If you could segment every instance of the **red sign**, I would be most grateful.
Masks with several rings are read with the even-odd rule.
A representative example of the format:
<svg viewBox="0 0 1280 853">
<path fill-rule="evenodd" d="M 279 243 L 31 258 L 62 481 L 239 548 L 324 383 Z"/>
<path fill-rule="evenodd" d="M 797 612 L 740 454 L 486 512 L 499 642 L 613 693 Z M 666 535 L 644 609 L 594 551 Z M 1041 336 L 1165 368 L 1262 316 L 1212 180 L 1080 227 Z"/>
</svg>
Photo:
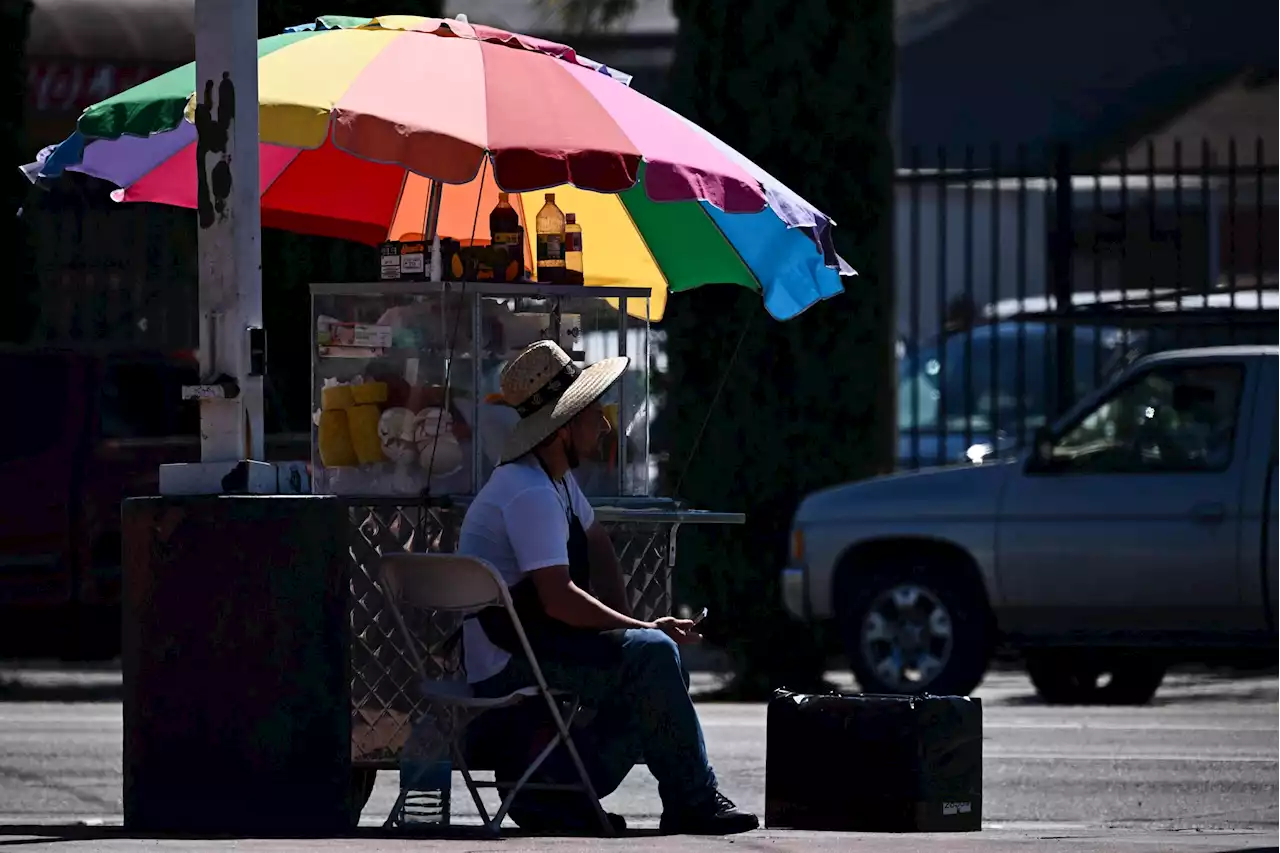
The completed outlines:
<svg viewBox="0 0 1280 853">
<path fill-rule="evenodd" d="M 89 106 L 156 76 L 158 69 L 142 65 L 121 66 L 110 62 L 56 61 L 32 61 L 28 66 L 26 108 L 33 114 L 79 113 Z"/>
</svg>

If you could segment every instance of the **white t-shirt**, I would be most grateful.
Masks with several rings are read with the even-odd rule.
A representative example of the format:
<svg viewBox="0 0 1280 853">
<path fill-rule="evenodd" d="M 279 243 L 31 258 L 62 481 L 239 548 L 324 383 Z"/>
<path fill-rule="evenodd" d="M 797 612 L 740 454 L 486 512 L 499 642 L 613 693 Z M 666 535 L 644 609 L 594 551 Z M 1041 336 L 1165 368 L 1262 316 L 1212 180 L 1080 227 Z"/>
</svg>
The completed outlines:
<svg viewBox="0 0 1280 853">
<path fill-rule="evenodd" d="M 458 553 L 483 559 L 495 567 L 509 587 L 516 585 L 527 572 L 558 565 L 568 565 L 567 543 L 569 532 L 565 488 L 555 487 L 531 453 L 522 459 L 496 468 L 469 506 L 460 531 Z M 463 644 L 466 671 L 469 683 L 480 682 L 500 672 L 511 656 L 489 640 L 476 619 L 468 619 L 464 624 Z M 573 509 L 585 530 L 594 522 L 594 511 L 572 475 L 567 473 L 564 480 Z"/>
</svg>

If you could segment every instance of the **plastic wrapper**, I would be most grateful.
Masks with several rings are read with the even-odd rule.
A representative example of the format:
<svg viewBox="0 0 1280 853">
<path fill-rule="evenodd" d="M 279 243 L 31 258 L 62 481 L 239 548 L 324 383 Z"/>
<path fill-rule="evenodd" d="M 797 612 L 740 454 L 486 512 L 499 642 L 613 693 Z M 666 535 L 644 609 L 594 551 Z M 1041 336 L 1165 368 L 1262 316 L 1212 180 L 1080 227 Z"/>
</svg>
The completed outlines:
<svg viewBox="0 0 1280 853">
<path fill-rule="evenodd" d="M 894 696 L 851 694 L 808 695 L 777 690 L 768 706 L 765 823 L 770 828 L 838 831 L 935 832 L 980 830 L 982 771 L 982 716 L 980 699 L 954 696 Z"/>
</svg>

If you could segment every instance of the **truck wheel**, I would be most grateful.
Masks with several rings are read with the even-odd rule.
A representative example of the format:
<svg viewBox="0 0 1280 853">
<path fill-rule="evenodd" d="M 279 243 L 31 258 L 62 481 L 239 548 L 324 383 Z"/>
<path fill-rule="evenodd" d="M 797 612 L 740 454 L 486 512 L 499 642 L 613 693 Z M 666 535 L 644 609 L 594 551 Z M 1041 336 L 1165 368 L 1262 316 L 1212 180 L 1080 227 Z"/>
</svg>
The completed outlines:
<svg viewBox="0 0 1280 853">
<path fill-rule="evenodd" d="M 377 770 L 360 767 L 353 767 L 351 771 L 351 778 L 349 808 L 349 820 L 352 827 L 358 827 L 362 813 L 370 798 L 376 781 Z"/>
<path fill-rule="evenodd" d="M 984 597 L 965 580 L 964 572 L 937 558 L 915 555 L 896 565 L 883 565 L 865 573 L 853 569 L 842 572 L 836 588 L 839 627 L 853 673 L 864 693 L 967 695 L 983 680 L 991 654 L 992 621 Z"/>
<path fill-rule="evenodd" d="M 1050 705 L 1141 705 L 1147 703 L 1153 698 L 1164 678 L 1167 665 L 1150 657 L 1103 654 L 1072 650 L 1028 653 L 1026 663 L 1027 672 L 1040 698 Z"/>
</svg>

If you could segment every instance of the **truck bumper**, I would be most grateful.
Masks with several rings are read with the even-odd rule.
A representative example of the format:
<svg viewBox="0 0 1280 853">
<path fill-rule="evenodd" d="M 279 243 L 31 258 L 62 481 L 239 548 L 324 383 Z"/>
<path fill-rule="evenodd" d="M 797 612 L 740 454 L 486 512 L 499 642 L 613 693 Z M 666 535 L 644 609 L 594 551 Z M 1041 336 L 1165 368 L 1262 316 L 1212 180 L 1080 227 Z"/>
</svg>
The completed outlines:
<svg viewBox="0 0 1280 853">
<path fill-rule="evenodd" d="M 789 567 L 782 570 L 780 578 L 781 595 L 784 608 L 792 618 L 803 621 L 808 621 L 806 594 L 806 586 L 805 569 L 796 567 Z"/>
</svg>

